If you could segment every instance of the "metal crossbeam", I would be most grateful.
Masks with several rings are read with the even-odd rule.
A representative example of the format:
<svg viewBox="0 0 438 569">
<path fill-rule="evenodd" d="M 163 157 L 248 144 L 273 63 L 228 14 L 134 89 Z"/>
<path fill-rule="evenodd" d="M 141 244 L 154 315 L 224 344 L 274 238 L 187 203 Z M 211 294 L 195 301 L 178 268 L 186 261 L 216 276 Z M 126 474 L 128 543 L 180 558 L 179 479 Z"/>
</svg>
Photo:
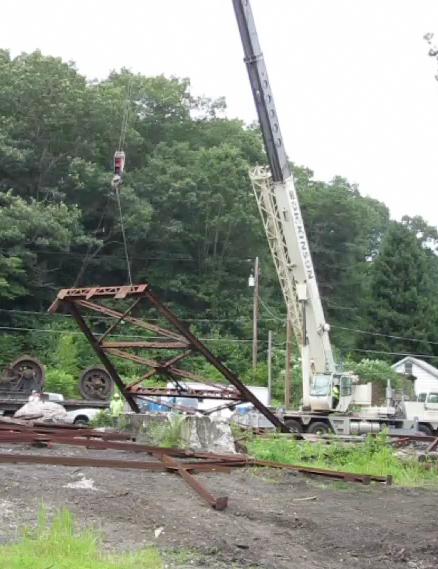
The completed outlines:
<svg viewBox="0 0 438 569">
<path fill-rule="evenodd" d="M 242 396 L 237 390 L 231 391 L 208 390 L 204 389 L 190 389 L 186 388 L 180 389 L 155 388 L 151 387 L 133 387 L 132 389 L 124 391 L 136 396 L 155 397 L 176 397 L 200 399 L 206 399 L 227 400 L 239 403 L 242 401 Z"/>
</svg>

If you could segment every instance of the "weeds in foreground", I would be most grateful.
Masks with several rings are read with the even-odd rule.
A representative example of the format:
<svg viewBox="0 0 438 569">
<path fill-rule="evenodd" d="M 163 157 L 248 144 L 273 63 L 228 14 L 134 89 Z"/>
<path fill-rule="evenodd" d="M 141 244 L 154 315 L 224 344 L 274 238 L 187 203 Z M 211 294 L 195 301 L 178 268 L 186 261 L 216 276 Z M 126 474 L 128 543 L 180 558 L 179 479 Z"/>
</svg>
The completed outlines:
<svg viewBox="0 0 438 569">
<path fill-rule="evenodd" d="M 310 466 L 354 473 L 385 476 L 392 475 L 394 484 L 402 486 L 415 486 L 438 485 L 438 473 L 436 469 L 426 471 L 421 464 L 414 460 L 406 464 L 399 461 L 392 448 L 388 445 L 385 433 L 381 433 L 374 437 L 368 436 L 363 444 L 359 443 L 350 446 L 334 443 L 330 444 L 301 442 L 286 437 L 274 435 L 268 439 L 258 438 L 247 443 L 249 453 L 259 459 L 291 464 Z"/>
<path fill-rule="evenodd" d="M 161 447 L 174 448 L 179 448 L 182 444 L 182 433 L 184 418 L 184 416 L 176 413 L 169 413 L 167 416 L 167 420 L 163 422 L 149 422 L 147 429 L 147 433 L 153 443 L 154 444 Z"/>
<path fill-rule="evenodd" d="M 99 411 L 95 416 L 89 423 L 89 426 L 93 428 L 106 427 L 112 427 L 114 423 L 112 418 L 108 410 L 104 409 Z"/>
<path fill-rule="evenodd" d="M 70 513 L 66 510 L 62 510 L 54 517 L 50 526 L 47 525 L 44 509 L 42 507 L 38 513 L 38 521 L 36 530 L 26 529 L 23 533 L 23 537 L 17 544 L 0 546 L 1 569 L 127 569 L 162 569 L 163 566 L 157 551 L 152 548 L 144 549 L 135 554 L 113 555 L 103 555 L 101 547 L 101 537 L 99 533 L 89 528 L 76 533 Z"/>
</svg>

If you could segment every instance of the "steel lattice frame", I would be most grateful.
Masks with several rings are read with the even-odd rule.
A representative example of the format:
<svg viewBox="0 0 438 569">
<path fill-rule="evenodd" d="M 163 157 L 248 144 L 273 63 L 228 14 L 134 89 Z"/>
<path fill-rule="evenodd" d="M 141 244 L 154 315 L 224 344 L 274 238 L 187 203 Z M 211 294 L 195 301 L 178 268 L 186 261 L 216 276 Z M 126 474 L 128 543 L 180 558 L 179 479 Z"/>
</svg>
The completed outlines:
<svg viewBox="0 0 438 569">
<path fill-rule="evenodd" d="M 249 173 L 260 214 L 276 269 L 283 295 L 286 303 L 287 311 L 298 345 L 302 345 L 303 341 L 302 332 L 302 312 L 296 292 L 293 274 L 293 264 L 290 259 L 283 234 L 281 214 L 276 203 L 272 178 L 269 168 L 258 166 L 250 171 Z"/>
<path fill-rule="evenodd" d="M 231 406 L 244 402 L 250 402 L 276 427 L 285 432 L 289 432 L 288 428 L 255 397 L 226 366 L 212 354 L 208 348 L 187 329 L 184 325 L 159 299 L 148 284 L 141 285 L 63 289 L 58 293 L 57 298 L 48 310 L 52 314 L 63 307 L 70 312 L 102 363 L 134 412 L 140 411 L 135 399 L 136 396 L 152 397 L 161 395 L 226 400 L 225 406 Z M 232 386 L 213 384 L 204 378 L 178 368 L 176 364 L 194 353 L 203 355 L 207 361 L 219 371 Z M 153 332 L 164 339 L 159 342 L 140 341 L 140 342 L 110 341 L 106 340 L 115 331 L 122 321 L 147 331 Z M 113 356 L 131 361 L 150 368 L 141 378 L 127 385 L 121 380 L 116 368 L 108 356 Z M 174 330 L 169 330 L 132 316 L 132 310 L 145 300 L 151 305 L 164 317 Z M 88 326 L 81 313 L 83 309 L 99 313 L 115 320 L 100 337 L 96 336 Z M 165 361 L 156 361 L 125 350 L 163 349 L 182 350 L 179 354 Z M 175 389 L 141 387 L 140 383 L 157 375 L 165 375 L 176 383 Z M 95 302 L 99 300 L 121 300 L 133 298 L 131 306 L 123 313 Z M 178 382 L 182 379 L 213 385 L 214 390 L 200 389 L 182 389 Z"/>
</svg>

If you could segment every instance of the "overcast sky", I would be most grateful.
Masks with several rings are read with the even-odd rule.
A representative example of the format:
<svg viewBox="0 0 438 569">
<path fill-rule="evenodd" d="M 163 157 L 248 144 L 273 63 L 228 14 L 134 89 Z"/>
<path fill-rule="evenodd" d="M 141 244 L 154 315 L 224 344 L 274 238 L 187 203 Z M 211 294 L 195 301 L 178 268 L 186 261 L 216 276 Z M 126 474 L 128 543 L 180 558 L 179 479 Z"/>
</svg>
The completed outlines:
<svg viewBox="0 0 438 569">
<path fill-rule="evenodd" d="M 438 33 L 438 1 L 432 0 L 251 0 L 273 90 L 287 151 L 294 163 L 310 167 L 318 178 L 328 180 L 335 175 L 341 175 L 358 184 L 362 192 L 384 201 L 397 219 L 404 214 L 421 215 L 431 224 L 438 225 L 438 82 L 434 78 L 437 63 L 427 56 L 428 46 L 422 36 L 429 31 Z M 111 69 L 125 66 L 147 75 L 164 74 L 190 78 L 195 94 L 226 97 L 229 116 L 251 121 L 256 115 L 242 56 L 242 49 L 231 0 L 75 0 L 14 0 L 2 3 L 2 28 L 0 46 L 11 49 L 13 55 L 39 48 L 43 53 L 75 61 L 80 71 L 90 78 L 104 78 Z"/>
</svg>

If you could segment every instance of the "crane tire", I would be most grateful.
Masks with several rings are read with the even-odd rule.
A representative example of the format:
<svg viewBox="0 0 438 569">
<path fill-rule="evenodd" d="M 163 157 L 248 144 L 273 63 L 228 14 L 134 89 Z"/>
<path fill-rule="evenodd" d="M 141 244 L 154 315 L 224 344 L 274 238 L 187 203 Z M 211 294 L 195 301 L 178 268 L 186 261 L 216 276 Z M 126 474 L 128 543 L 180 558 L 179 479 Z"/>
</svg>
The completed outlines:
<svg viewBox="0 0 438 569">
<path fill-rule="evenodd" d="M 299 421 L 293 419 L 289 419 L 284 421 L 285 426 L 290 430 L 290 432 L 298 433 L 302 433 L 303 432 L 303 428 Z"/>
<path fill-rule="evenodd" d="M 329 427 L 325 422 L 317 421 L 312 423 L 311 423 L 307 430 L 308 433 L 319 435 L 326 434 L 330 432 L 330 428 Z"/>
</svg>

